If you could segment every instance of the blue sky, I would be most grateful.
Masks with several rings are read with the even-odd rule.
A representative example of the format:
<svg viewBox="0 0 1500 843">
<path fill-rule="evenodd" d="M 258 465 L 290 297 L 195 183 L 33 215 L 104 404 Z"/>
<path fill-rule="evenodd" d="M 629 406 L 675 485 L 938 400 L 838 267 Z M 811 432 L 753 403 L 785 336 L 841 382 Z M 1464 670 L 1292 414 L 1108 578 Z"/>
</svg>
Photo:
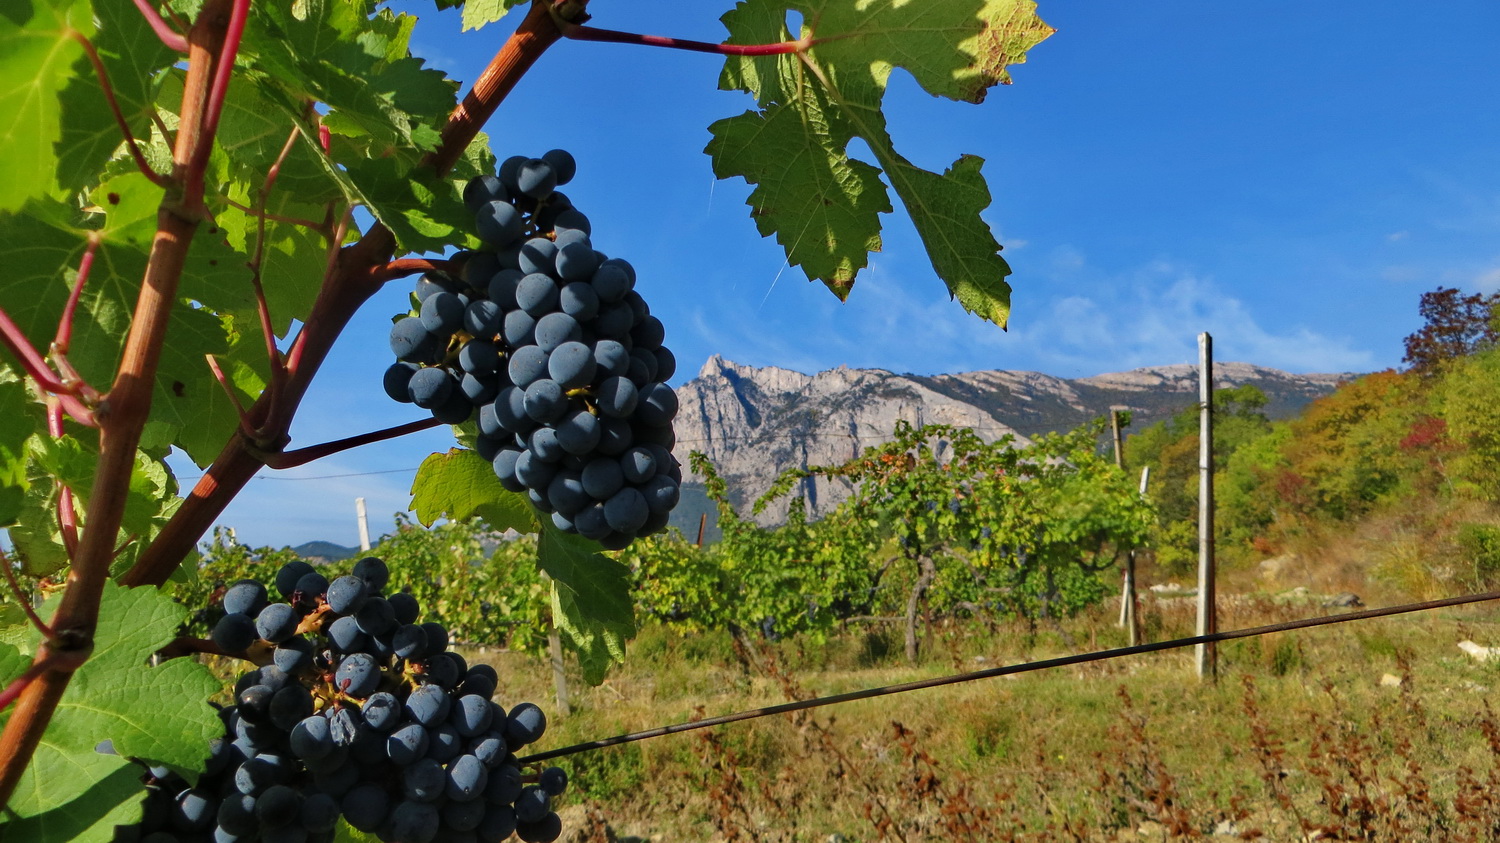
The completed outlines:
<svg viewBox="0 0 1500 843">
<path fill-rule="evenodd" d="M 721 61 L 712 56 L 624 45 L 564 42 L 544 56 L 487 127 L 500 157 L 562 147 L 576 154 L 580 173 L 566 192 L 591 217 L 599 248 L 630 260 L 679 360 L 678 384 L 692 377 L 712 353 L 747 364 L 815 371 L 843 364 L 919 373 L 1018 368 L 1067 377 L 1196 360 L 1196 333 L 1212 332 L 1218 357 L 1304 372 L 1367 371 L 1400 365 L 1401 338 L 1418 327 L 1417 296 L 1442 284 L 1485 293 L 1500 290 L 1500 3 L 1464 0 L 1421 6 L 1391 2 L 1044 2 L 1039 14 L 1059 30 L 979 106 L 932 99 L 898 71 L 886 101 L 897 148 L 920 166 L 939 171 L 964 152 L 980 155 L 995 200 L 985 215 L 1013 268 L 1014 312 L 1008 333 L 968 315 L 946 295 L 901 210 L 885 218 L 884 243 L 845 304 L 785 265 L 784 256 L 749 220 L 744 181 L 715 181 L 704 148 L 709 123 L 752 107 L 747 96 L 715 90 Z M 262 472 L 224 517 L 247 543 L 356 542 L 353 498 L 365 495 L 377 535 L 405 505 L 414 466 L 452 439 L 438 431 L 342 454 L 291 472 Z M 406 285 L 395 284 L 363 309 L 321 373 L 293 430 L 294 448 L 411 420 L 415 411 L 387 400 L 379 386 L 389 314 L 405 308 Z M 597 26 L 720 41 L 727 2 L 594 0 Z M 413 50 L 459 81 L 475 79 L 514 21 L 460 36 L 456 13 L 433 13 L 423 4 Z"/>
</svg>

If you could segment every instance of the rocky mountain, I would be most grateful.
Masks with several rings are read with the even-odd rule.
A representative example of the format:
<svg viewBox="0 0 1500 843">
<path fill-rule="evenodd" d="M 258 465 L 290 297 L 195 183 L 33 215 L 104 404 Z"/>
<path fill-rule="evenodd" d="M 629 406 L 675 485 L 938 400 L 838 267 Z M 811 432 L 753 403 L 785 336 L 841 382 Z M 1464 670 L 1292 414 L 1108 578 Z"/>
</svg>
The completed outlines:
<svg viewBox="0 0 1500 843">
<path fill-rule="evenodd" d="M 1154 367 L 1068 380 L 1034 372 L 991 371 L 925 376 L 843 367 L 810 375 L 779 368 L 757 368 L 728 361 L 716 355 L 706 362 L 697 378 L 679 388 L 676 456 L 686 465 L 690 451 L 704 451 L 726 480 L 737 503 L 746 505 L 764 491 L 778 473 L 790 467 L 840 463 L 889 438 L 898 419 L 917 424 L 940 423 L 972 429 L 988 442 L 1010 434 L 1021 445 L 1039 433 L 1066 430 L 1107 414 L 1111 406 L 1131 409 L 1135 429 L 1166 418 L 1197 401 L 1197 367 L 1189 364 Z M 1285 417 L 1354 375 L 1350 373 L 1298 375 L 1244 363 L 1216 363 L 1215 382 L 1221 388 L 1253 383 L 1269 396 L 1268 415 Z M 821 479 L 802 488 L 811 512 L 825 512 L 847 496 L 847 487 Z M 684 512 L 673 519 L 691 539 L 696 536 L 702 494 L 685 488 Z M 784 505 L 764 516 L 769 524 L 784 518 Z"/>
</svg>

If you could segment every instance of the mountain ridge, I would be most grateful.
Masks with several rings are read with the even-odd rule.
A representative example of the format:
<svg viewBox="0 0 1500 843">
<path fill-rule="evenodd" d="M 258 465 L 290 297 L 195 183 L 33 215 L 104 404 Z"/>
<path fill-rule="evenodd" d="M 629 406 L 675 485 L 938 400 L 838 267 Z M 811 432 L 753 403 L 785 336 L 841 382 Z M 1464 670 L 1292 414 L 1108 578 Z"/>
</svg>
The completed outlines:
<svg viewBox="0 0 1500 843">
<path fill-rule="evenodd" d="M 686 467 L 690 451 L 704 451 L 728 485 L 732 499 L 742 511 L 786 468 L 837 464 L 858 455 L 864 448 L 888 441 L 899 419 L 915 425 L 938 423 L 971 429 L 987 442 L 1011 435 L 1020 446 L 1039 434 L 1074 428 L 1119 406 L 1131 410 L 1135 430 L 1166 418 L 1197 402 L 1197 365 L 1185 364 L 1154 366 L 1071 379 L 1027 371 L 993 370 L 934 375 L 899 374 L 888 370 L 839 367 L 810 375 L 781 367 L 756 367 L 732 362 L 716 354 L 707 359 L 697 377 L 680 387 L 675 455 Z M 1273 418 L 1287 417 L 1357 373 L 1295 374 L 1247 363 L 1215 363 L 1216 388 L 1254 384 L 1268 395 L 1267 413 Z M 810 514 L 823 514 L 849 495 L 848 485 L 821 478 L 804 482 L 797 492 L 807 499 Z M 689 537 L 696 536 L 699 506 L 692 506 L 691 525 L 674 519 Z M 764 523 L 777 523 L 785 517 L 785 503 L 760 516 Z M 687 475 L 686 483 L 701 483 L 702 478 Z"/>
</svg>

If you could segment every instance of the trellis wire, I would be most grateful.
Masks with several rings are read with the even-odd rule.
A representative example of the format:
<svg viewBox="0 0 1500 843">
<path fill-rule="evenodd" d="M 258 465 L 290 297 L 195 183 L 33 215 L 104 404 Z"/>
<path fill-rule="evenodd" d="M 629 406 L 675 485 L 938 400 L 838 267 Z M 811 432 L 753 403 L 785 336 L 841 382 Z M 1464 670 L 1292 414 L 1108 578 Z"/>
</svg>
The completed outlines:
<svg viewBox="0 0 1500 843">
<path fill-rule="evenodd" d="M 1311 618 L 1145 644 L 1072 655 L 874 688 L 754 709 L 727 715 L 660 727 L 533 754 L 520 759 L 520 763 L 531 763 L 662 736 L 836 704 L 1008 675 L 1093 662 L 1178 648 L 1368 619 L 1391 616 L 1500 599 L 1500 590 L 1315 618 Z"/>
</svg>

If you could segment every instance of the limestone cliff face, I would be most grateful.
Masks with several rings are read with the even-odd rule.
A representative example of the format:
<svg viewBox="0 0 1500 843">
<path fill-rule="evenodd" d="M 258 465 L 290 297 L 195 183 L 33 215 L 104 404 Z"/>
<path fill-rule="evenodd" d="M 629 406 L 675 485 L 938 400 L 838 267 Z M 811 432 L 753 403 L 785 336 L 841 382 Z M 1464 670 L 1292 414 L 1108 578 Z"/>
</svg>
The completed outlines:
<svg viewBox="0 0 1500 843">
<path fill-rule="evenodd" d="M 1146 426 L 1197 401 L 1197 367 L 1190 365 L 1163 366 L 1069 380 L 1033 372 L 987 371 L 935 376 L 902 375 L 883 370 L 839 368 L 811 375 L 780 368 L 754 368 L 715 357 L 706 362 L 697 378 L 679 388 L 676 455 L 686 466 L 690 451 L 703 451 L 718 468 L 738 502 L 747 506 L 786 468 L 839 463 L 889 439 L 899 419 L 915 425 L 938 423 L 968 428 L 988 442 L 1010 435 L 1021 445 L 1038 433 L 1070 429 L 1119 406 L 1132 409 L 1135 427 Z M 1216 384 L 1224 387 L 1253 382 L 1269 395 L 1272 417 L 1288 414 L 1352 376 L 1348 374 L 1294 375 L 1245 363 L 1216 364 Z M 801 489 L 812 513 L 826 512 L 849 494 L 846 485 L 820 480 Z M 769 524 L 784 518 L 784 505 L 763 516 Z"/>
</svg>

